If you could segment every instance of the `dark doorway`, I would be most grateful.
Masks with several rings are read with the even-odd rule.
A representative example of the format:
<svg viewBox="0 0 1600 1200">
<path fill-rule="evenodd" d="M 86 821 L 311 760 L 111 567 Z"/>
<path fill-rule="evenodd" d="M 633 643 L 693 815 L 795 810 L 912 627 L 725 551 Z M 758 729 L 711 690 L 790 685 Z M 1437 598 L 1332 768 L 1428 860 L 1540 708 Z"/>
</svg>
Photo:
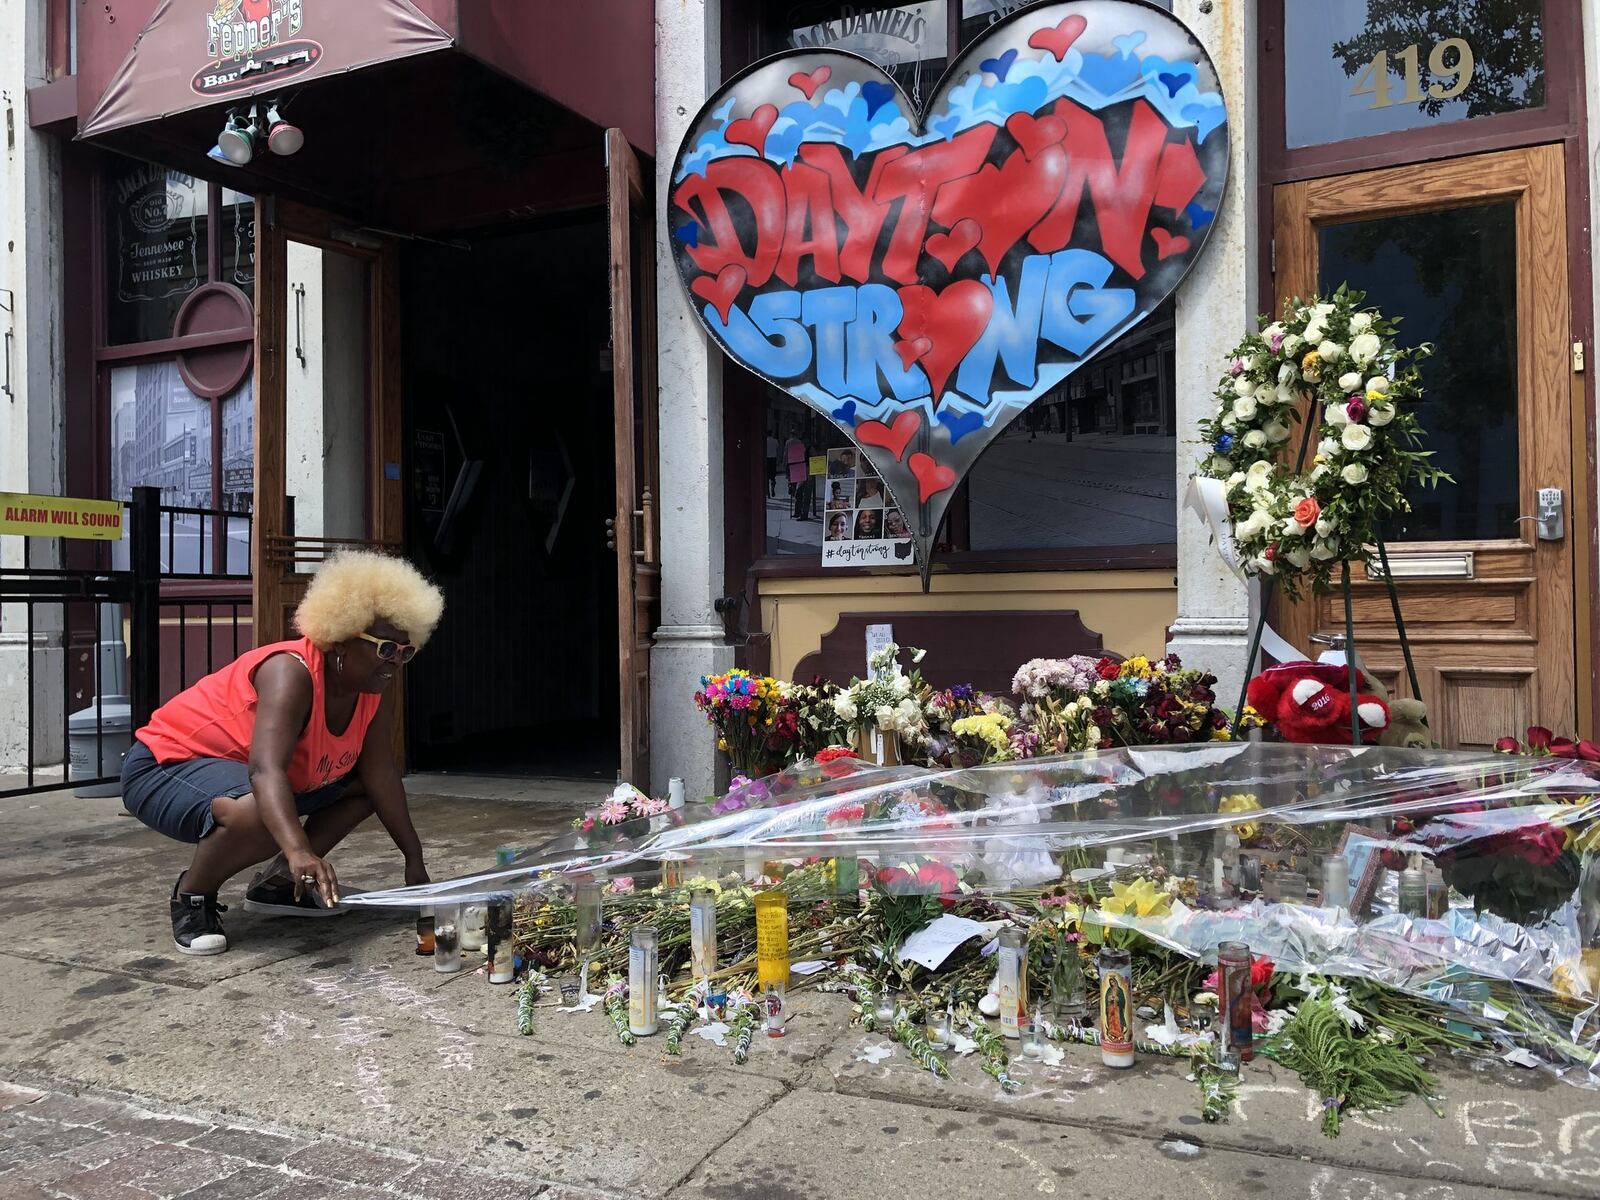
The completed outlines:
<svg viewBox="0 0 1600 1200">
<path fill-rule="evenodd" d="M 606 232 L 601 213 L 464 239 L 460 248 L 415 242 L 403 261 L 408 550 L 444 589 L 448 607 L 436 637 L 408 671 L 407 720 L 413 770 L 614 779 L 618 764 L 616 564 L 604 528 L 615 507 Z"/>
</svg>

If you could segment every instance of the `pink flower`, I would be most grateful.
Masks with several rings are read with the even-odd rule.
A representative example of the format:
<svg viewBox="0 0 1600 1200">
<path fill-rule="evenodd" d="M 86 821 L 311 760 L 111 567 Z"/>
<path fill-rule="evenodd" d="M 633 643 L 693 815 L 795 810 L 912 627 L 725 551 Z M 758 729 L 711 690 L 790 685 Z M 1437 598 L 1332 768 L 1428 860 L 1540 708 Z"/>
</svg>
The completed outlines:
<svg viewBox="0 0 1600 1200">
<path fill-rule="evenodd" d="M 1273 333 L 1267 338 L 1273 354 L 1279 353 L 1285 340 L 1285 335 L 1281 333 Z"/>
<path fill-rule="evenodd" d="M 640 797 L 635 803 L 636 811 L 642 816 L 653 816 L 667 811 L 670 806 L 668 801 L 663 798 Z"/>
<path fill-rule="evenodd" d="M 626 820 L 629 815 L 627 801 L 617 798 L 611 798 L 602 803 L 598 812 L 599 820 L 603 823 L 612 825 L 619 824 Z"/>
<path fill-rule="evenodd" d="M 1346 405 L 1346 412 L 1351 422 L 1358 423 L 1363 421 L 1367 413 L 1366 403 L 1359 397 L 1352 397 Z"/>
<path fill-rule="evenodd" d="M 1235 358 L 1231 363 L 1229 369 L 1230 375 L 1235 378 L 1243 374 L 1246 368 L 1246 364 L 1242 358 Z"/>
<path fill-rule="evenodd" d="M 610 890 L 615 894 L 627 894 L 634 892 L 634 879 L 630 876 L 619 876 L 612 880 Z"/>
</svg>

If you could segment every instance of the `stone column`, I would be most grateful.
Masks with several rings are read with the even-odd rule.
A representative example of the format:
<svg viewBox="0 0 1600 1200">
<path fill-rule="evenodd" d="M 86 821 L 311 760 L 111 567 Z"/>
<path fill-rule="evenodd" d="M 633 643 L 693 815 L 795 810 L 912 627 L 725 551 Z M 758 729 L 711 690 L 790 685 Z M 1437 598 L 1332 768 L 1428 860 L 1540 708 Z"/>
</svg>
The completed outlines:
<svg viewBox="0 0 1600 1200">
<path fill-rule="evenodd" d="M 682 777 L 689 797 L 708 795 L 716 787 L 718 760 L 712 735 L 691 698 L 701 676 L 729 669 L 735 657 L 713 603 L 724 591 L 722 358 L 692 313 L 673 258 L 666 217 L 671 168 L 684 131 L 720 78 L 720 0 L 656 0 L 657 275 L 661 547 L 661 619 L 651 656 L 651 782 L 654 793 L 663 795 L 669 777 Z"/>
<path fill-rule="evenodd" d="M 28 127 L 25 89 L 45 81 L 45 5 L 23 0 L 0 0 L 0 132 L 0 181 L 0 339 L 9 355 L 10 396 L 0 394 L 0 491 L 60 494 L 62 480 L 63 370 L 63 241 L 59 143 Z M 26 609 L 10 604 L 0 615 L 0 773 L 12 772 L 30 760 L 36 765 L 58 764 L 63 757 L 62 712 L 61 612 L 58 606 L 36 608 L 31 643 Z M 7 536 L 0 545 L 7 565 L 21 565 L 24 539 Z M 30 562 L 36 566 L 52 566 L 53 542 L 34 541 Z M 31 686 L 34 704 L 34 739 L 28 744 L 28 695 Z"/>
<path fill-rule="evenodd" d="M 1199 519 L 1183 507 L 1189 479 L 1204 448 L 1198 444 L 1197 423 L 1211 412 L 1215 382 L 1227 355 L 1260 311 L 1257 282 L 1262 233 L 1257 218 L 1256 46 L 1254 5 L 1245 0 L 1175 0 L 1172 11 L 1201 39 L 1216 66 L 1229 112 L 1230 155 L 1228 187 L 1207 248 L 1176 296 L 1176 384 L 1178 532 L 1178 615 L 1169 632 L 1168 650 L 1219 677 L 1218 702 L 1231 710 L 1241 685 L 1248 644 L 1246 592 L 1242 583 L 1226 568 Z"/>
</svg>

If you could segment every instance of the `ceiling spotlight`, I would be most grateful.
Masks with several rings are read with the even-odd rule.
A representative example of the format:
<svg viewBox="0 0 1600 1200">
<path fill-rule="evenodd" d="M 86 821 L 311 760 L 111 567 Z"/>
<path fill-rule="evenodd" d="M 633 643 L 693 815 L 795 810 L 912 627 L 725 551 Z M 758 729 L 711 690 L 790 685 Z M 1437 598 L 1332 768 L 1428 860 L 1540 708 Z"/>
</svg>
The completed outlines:
<svg viewBox="0 0 1600 1200">
<path fill-rule="evenodd" d="M 293 155 L 301 149 L 304 143 L 304 135 L 302 130 L 284 120 L 280 115 L 275 102 L 267 112 L 268 146 L 272 153 L 282 156 Z"/>
<path fill-rule="evenodd" d="M 227 157 L 219 144 L 215 144 L 207 153 L 207 157 L 225 165 L 235 165 Z"/>
<path fill-rule="evenodd" d="M 240 117 L 231 109 L 226 124 L 218 138 L 217 147 L 228 162 L 240 166 L 248 164 L 254 158 L 257 135 L 253 122 Z"/>
</svg>

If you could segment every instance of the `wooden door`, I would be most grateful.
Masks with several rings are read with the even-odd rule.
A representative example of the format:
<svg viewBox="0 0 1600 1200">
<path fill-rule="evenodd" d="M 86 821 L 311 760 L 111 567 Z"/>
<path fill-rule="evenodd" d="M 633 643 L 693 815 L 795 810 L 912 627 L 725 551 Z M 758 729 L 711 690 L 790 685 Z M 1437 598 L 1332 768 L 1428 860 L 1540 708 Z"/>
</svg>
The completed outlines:
<svg viewBox="0 0 1600 1200">
<path fill-rule="evenodd" d="M 1347 280 L 1389 315 L 1403 317 L 1401 341 L 1434 343 L 1435 355 L 1422 365 L 1427 393 L 1419 414 L 1437 461 L 1457 482 L 1411 493 L 1413 512 L 1383 532 L 1434 736 L 1445 746 L 1484 747 L 1535 722 L 1565 733 L 1588 729 L 1575 683 L 1580 649 L 1575 634 L 1575 552 L 1587 530 L 1589 506 L 1573 476 L 1574 444 L 1582 445 L 1582 405 L 1574 403 L 1563 159 L 1559 146 L 1546 146 L 1284 185 L 1275 190 L 1275 294 L 1278 300 L 1329 292 Z M 1355 633 L 1359 655 L 1398 694 L 1409 694 L 1395 622 L 1381 576 L 1353 570 Z M 1315 654 L 1314 635 L 1343 635 L 1343 602 L 1337 593 L 1285 607 L 1279 628 L 1294 644 Z M 1566 525 L 1560 537 L 1542 536 L 1534 520 L 1540 488 L 1561 490 Z"/>
<path fill-rule="evenodd" d="M 652 210 L 647 200 L 640 163 L 620 129 L 609 129 L 606 134 L 610 254 L 611 342 L 614 413 L 616 513 L 607 523 L 607 542 L 617 558 L 620 774 L 642 789 L 649 790 L 650 658 L 659 595 L 658 465 L 654 240 Z"/>
<path fill-rule="evenodd" d="M 342 223 L 332 215 L 266 196 L 257 200 L 257 350 L 255 362 L 255 522 L 252 541 L 253 601 L 256 645 L 294 637 L 292 615 L 317 564 L 344 545 L 399 550 L 403 538 L 398 257 L 392 242 Z"/>
</svg>

